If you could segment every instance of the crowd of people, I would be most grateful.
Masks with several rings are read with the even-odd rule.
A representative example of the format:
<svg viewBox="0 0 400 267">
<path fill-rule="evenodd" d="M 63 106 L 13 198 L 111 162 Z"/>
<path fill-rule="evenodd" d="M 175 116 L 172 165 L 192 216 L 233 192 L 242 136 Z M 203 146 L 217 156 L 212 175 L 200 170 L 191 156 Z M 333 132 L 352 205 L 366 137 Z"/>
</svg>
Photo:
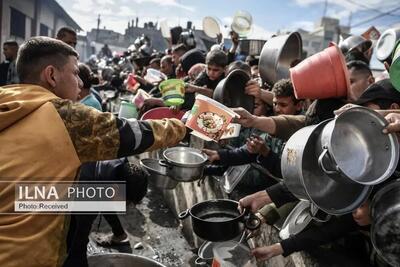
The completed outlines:
<svg viewBox="0 0 400 267">
<path fill-rule="evenodd" d="M 240 191 L 236 197 L 241 208 L 248 208 L 255 213 L 264 206 L 273 203 L 276 208 L 298 201 L 281 180 L 282 174 L 280 161 L 285 143 L 293 133 L 305 126 L 313 125 L 335 116 L 335 111 L 352 104 L 364 106 L 376 110 L 392 110 L 400 108 L 400 92 L 395 89 L 387 76 L 374 77 L 370 68 L 371 48 L 356 47 L 344 52 L 350 79 L 347 98 L 313 99 L 296 99 L 292 82 L 288 77 L 270 85 L 261 79 L 259 73 L 259 55 L 249 55 L 245 61 L 236 60 L 240 43 L 238 34 L 231 32 L 232 47 L 226 49 L 218 43 L 208 51 L 201 51 L 193 44 L 179 43 L 164 51 L 148 52 L 144 61 L 133 57 L 137 51 L 129 51 L 124 55 L 112 55 L 108 47 L 104 47 L 99 56 L 107 61 L 106 66 L 101 66 L 101 60 L 95 55 L 86 64 L 81 62 L 75 48 L 78 38 L 74 30 L 66 27 L 59 30 L 55 38 L 43 37 L 31 37 L 20 46 L 14 41 L 3 42 L 3 51 L 6 61 L 0 64 L 0 118 L 0 140 L 3 153 L 0 158 L 0 178 L 19 182 L 45 178 L 49 181 L 102 180 L 121 180 L 127 183 L 127 199 L 137 204 L 147 192 L 147 179 L 140 167 L 129 162 L 127 156 L 176 145 L 186 137 L 186 128 L 182 122 L 176 119 L 152 120 L 140 121 L 140 116 L 152 108 L 165 106 L 157 82 L 146 80 L 146 70 L 156 69 L 165 75 L 166 79 L 182 79 L 185 83 L 184 104 L 172 109 L 190 111 L 198 94 L 211 97 L 219 82 L 234 70 L 240 69 L 247 73 L 249 80 L 244 89 L 246 94 L 254 97 L 254 111 L 250 112 L 238 107 L 233 110 L 241 116 L 236 121 L 243 126 L 239 137 L 221 143 L 217 150 L 203 149 L 210 162 L 205 171 L 205 175 L 221 175 L 231 166 L 255 163 L 268 171 L 269 175 L 252 166 L 238 185 Z M 9 214 L 0 216 L 0 266 L 26 266 L 29 259 L 29 266 L 87 266 L 86 249 L 91 228 L 96 215 L 54 215 L 12 214 L 14 187 L 1 186 L 0 191 L 2 202 L 0 211 Z M 354 252 L 359 254 L 367 266 L 385 266 L 384 261 L 375 253 L 368 236 L 370 224 L 369 203 L 375 191 L 370 198 L 352 213 L 336 217 L 321 225 L 312 225 L 300 233 L 273 245 L 255 248 L 251 253 L 261 261 L 279 255 L 287 256 L 294 252 L 308 249 L 359 233 L 357 247 Z M 118 117 L 109 110 L 103 92 L 111 89 L 121 94 L 134 96 L 140 88 L 150 95 L 138 111 L 138 119 Z M 114 232 L 97 240 L 100 245 L 127 244 L 128 237 L 116 215 L 104 215 Z M 384 133 L 400 132 L 400 114 L 392 113 L 385 117 L 389 123 Z M 129 84 L 129 75 L 134 77 L 135 83 Z M 390 180 L 398 178 L 396 171 Z"/>
</svg>

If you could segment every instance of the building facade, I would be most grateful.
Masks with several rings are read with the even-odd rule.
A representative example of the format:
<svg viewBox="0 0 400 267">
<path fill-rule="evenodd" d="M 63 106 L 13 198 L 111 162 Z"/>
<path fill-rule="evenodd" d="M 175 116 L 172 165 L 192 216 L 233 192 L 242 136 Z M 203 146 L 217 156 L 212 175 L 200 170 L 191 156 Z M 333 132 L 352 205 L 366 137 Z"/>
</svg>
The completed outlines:
<svg viewBox="0 0 400 267">
<path fill-rule="evenodd" d="M 7 40 L 15 40 L 20 44 L 25 40 L 33 36 L 47 36 L 54 37 L 58 29 L 65 26 L 68 26 L 80 32 L 82 29 L 55 0 L 0 0 L 0 44 Z M 3 61 L 4 57 L 1 53 L 1 58 Z"/>
</svg>

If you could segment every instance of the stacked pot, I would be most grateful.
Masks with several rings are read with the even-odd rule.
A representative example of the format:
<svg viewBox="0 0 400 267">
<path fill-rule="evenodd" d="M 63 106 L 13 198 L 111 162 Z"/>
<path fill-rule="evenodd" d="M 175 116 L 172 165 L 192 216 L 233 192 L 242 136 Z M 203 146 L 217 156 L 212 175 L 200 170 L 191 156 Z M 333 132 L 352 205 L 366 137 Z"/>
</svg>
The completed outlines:
<svg viewBox="0 0 400 267">
<path fill-rule="evenodd" d="M 395 170 L 399 157 L 399 145 L 395 134 L 383 134 L 382 131 L 387 122 L 381 115 L 369 109 L 361 107 L 355 107 L 344 112 L 334 119 L 325 121 L 317 125 L 305 127 L 296 132 L 287 142 L 282 155 L 281 165 L 283 178 L 289 190 L 299 199 L 308 200 L 324 212 L 334 215 L 342 215 L 353 211 L 366 201 L 374 185 L 382 182 L 389 178 Z"/>
<path fill-rule="evenodd" d="M 161 160 L 149 158 L 140 160 L 141 165 L 148 175 L 149 182 L 161 189 L 174 189 L 179 182 L 191 182 L 200 179 L 203 175 L 203 171 L 207 160 L 207 156 L 199 150 L 191 147 L 172 147 L 174 148 L 169 148 L 163 151 L 163 159 Z"/>
</svg>

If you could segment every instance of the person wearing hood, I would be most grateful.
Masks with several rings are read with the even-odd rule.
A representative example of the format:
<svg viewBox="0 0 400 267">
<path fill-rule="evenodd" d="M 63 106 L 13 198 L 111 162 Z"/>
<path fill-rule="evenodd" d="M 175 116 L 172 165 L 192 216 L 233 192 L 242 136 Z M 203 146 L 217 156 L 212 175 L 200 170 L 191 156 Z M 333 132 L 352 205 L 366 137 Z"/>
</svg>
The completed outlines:
<svg viewBox="0 0 400 267">
<path fill-rule="evenodd" d="M 53 266 L 61 266 L 66 256 L 66 234 L 68 230 L 68 216 L 58 215 L 23 213 L 14 213 L 15 185 L 24 182 L 36 183 L 40 181 L 52 183 L 63 182 L 70 184 L 75 182 L 78 169 L 82 163 L 94 161 L 114 159 L 175 145 L 185 137 L 186 129 L 181 121 L 174 119 L 139 121 L 134 119 L 116 118 L 112 113 L 103 113 L 75 102 L 78 97 L 82 83 L 78 75 L 78 53 L 62 41 L 47 37 L 32 37 L 21 46 L 17 59 L 17 72 L 22 84 L 0 87 L 0 140 L 2 151 L 0 158 L 0 176 L 3 181 L 13 181 L 9 183 L 1 183 L 0 188 L 1 201 L 0 212 L 4 215 L 0 216 L 0 266 L 30 266 L 34 267 Z"/>
</svg>

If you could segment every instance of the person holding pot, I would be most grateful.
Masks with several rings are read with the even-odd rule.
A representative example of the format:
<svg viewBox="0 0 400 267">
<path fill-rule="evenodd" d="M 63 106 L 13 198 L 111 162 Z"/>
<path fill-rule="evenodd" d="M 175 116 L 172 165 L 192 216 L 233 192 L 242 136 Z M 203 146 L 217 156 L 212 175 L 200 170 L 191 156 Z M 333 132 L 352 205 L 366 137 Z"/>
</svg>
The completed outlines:
<svg viewBox="0 0 400 267">
<path fill-rule="evenodd" d="M 21 46 L 17 59 L 17 72 L 22 84 L 0 88 L 0 140 L 3 152 L 0 158 L 0 178 L 14 182 L 0 188 L 2 198 L 1 212 L 10 214 L 0 216 L 0 266 L 24 266 L 29 262 L 30 266 L 61 266 L 65 256 L 65 245 L 68 217 L 64 215 L 56 215 L 14 214 L 15 187 L 13 185 L 19 182 L 33 182 L 44 179 L 49 182 L 74 182 L 79 168 L 85 162 L 114 159 L 175 145 L 185 137 L 186 129 L 181 121 L 174 119 L 139 121 L 138 120 L 117 118 L 110 113 L 103 113 L 75 102 L 79 94 L 82 83 L 78 75 L 78 54 L 74 49 L 61 41 L 47 37 L 32 37 Z"/>
<path fill-rule="evenodd" d="M 351 214 L 347 214 L 339 217 L 333 217 L 330 221 L 319 226 L 314 225 L 298 234 L 273 245 L 264 247 L 257 248 L 252 252 L 259 260 L 266 260 L 272 257 L 279 255 L 287 256 L 294 252 L 308 249 L 331 242 L 345 236 L 351 232 L 360 231 L 369 231 L 369 227 L 371 220 L 369 213 L 369 200 L 368 200 Z M 388 79 L 373 84 L 361 95 L 357 102 L 360 105 L 378 110 L 397 109 L 400 107 L 400 93 L 392 85 Z M 269 188 L 268 189 L 243 198 L 239 202 L 240 208 L 249 208 L 254 212 L 265 205 L 273 202 L 278 207 L 287 202 L 296 198 L 284 187 L 280 187 L 280 191 Z M 385 116 L 390 124 L 384 129 L 384 133 L 400 131 L 400 114 L 394 113 Z M 376 185 L 370 198 L 376 193 L 379 188 L 391 181 L 398 178 L 398 174 L 396 172 L 384 183 Z M 373 250 L 368 238 L 369 253 Z M 381 259 L 374 259 L 379 262 Z M 366 252 L 360 250 L 360 253 Z M 367 255 L 366 259 L 370 258 Z"/>
</svg>

